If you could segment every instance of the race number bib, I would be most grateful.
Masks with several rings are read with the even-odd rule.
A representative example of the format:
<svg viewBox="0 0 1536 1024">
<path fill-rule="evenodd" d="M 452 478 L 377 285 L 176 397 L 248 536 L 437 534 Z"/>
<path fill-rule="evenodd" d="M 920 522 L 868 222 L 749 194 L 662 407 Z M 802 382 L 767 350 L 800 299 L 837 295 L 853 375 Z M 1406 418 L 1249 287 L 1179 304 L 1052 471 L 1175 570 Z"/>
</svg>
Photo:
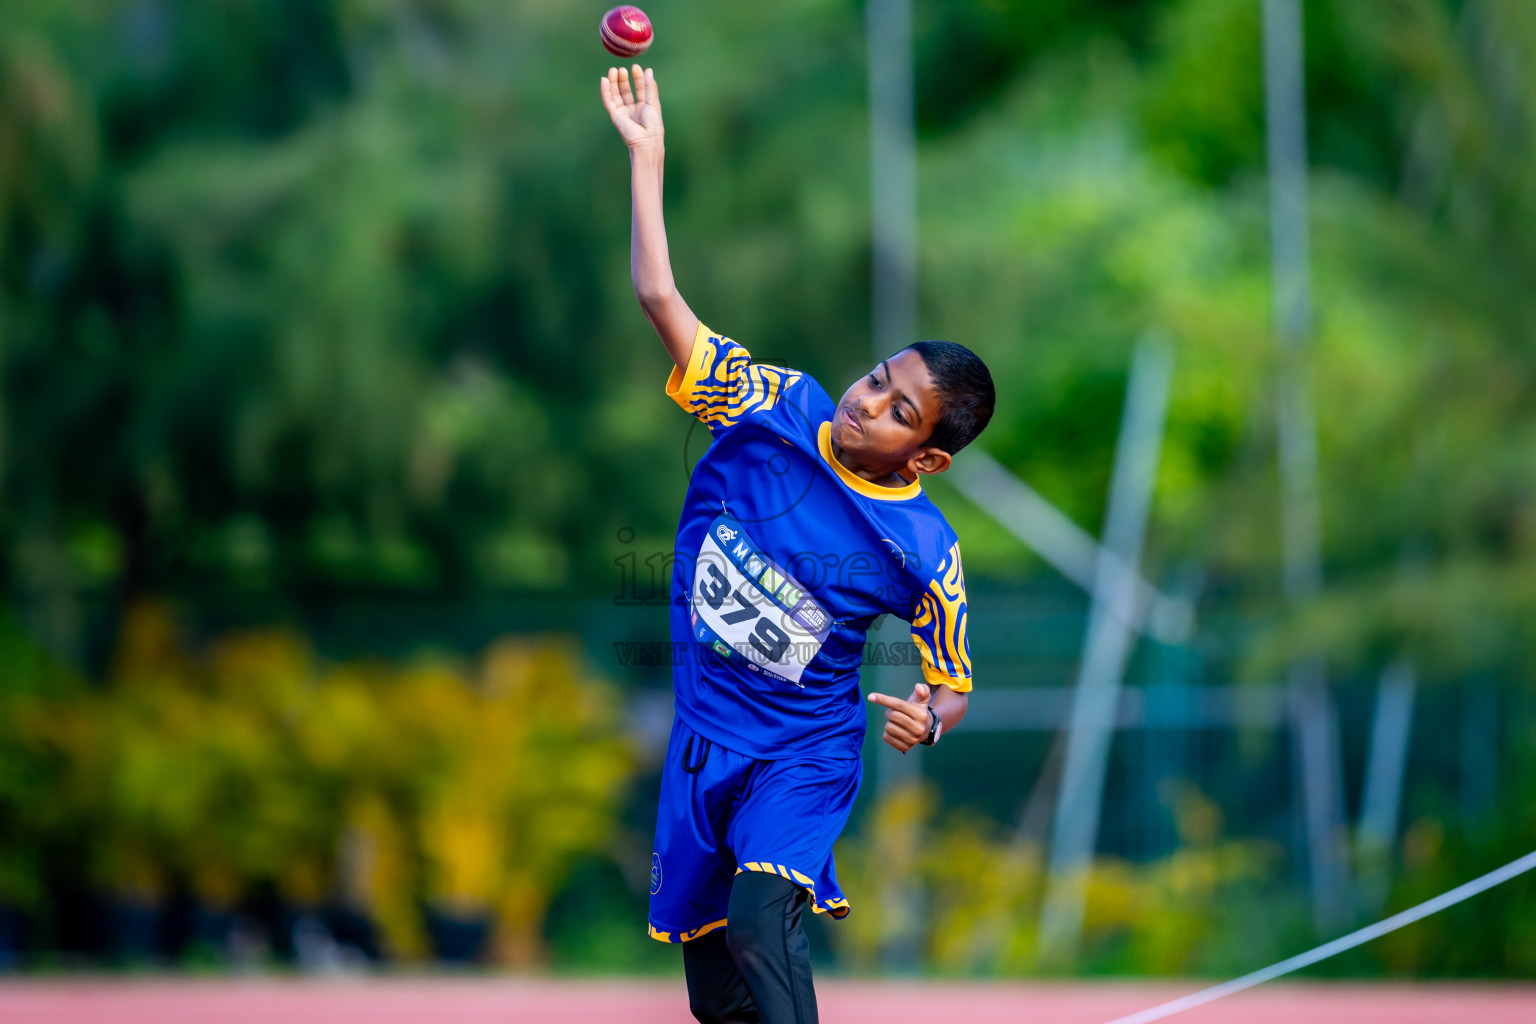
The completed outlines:
<svg viewBox="0 0 1536 1024">
<path fill-rule="evenodd" d="M 831 615 L 792 576 L 760 550 L 734 518 L 723 514 L 712 522 L 702 543 L 694 570 L 691 619 L 695 638 L 724 657 L 745 659 L 747 667 L 802 686 L 801 675 L 818 653 L 833 624 Z"/>
</svg>

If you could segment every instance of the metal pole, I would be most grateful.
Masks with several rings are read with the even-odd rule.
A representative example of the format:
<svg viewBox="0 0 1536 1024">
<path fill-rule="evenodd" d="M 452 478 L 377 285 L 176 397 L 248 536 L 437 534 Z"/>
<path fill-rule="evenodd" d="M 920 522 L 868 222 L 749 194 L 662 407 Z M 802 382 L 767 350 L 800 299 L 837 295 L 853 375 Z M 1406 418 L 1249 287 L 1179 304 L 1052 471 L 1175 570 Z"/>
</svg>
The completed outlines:
<svg viewBox="0 0 1536 1024">
<path fill-rule="evenodd" d="M 1416 691 L 1416 675 L 1413 662 L 1404 655 L 1393 661 L 1383 673 L 1380 682 L 1371 736 L 1359 829 L 1362 870 L 1361 889 L 1362 905 L 1369 914 L 1379 913 L 1386 903 L 1391 876 L 1392 851 L 1400 821 L 1403 789 Z"/>
<path fill-rule="evenodd" d="M 947 476 L 956 489 L 1070 580 L 1091 593 L 1099 566 L 1107 564 L 1116 573 L 1130 573 L 1136 596 L 1131 627 L 1169 645 L 1186 643 L 1195 625 L 1195 605 L 1187 599 L 1167 596 L 1102 548 L 1094 538 L 986 452 L 970 448 L 957 460 Z"/>
<path fill-rule="evenodd" d="M 917 226 L 916 165 L 910 0 L 868 0 L 867 11 L 870 122 L 873 352 L 876 359 L 884 358 L 915 340 L 917 315 L 916 282 Z"/>
<path fill-rule="evenodd" d="M 916 161 L 910 0 L 868 0 L 867 13 L 871 179 L 872 308 L 873 357 L 878 361 L 916 340 L 916 265 L 917 237 Z M 882 908 L 886 924 L 882 938 L 882 958 L 886 971 L 898 972 L 916 967 L 918 961 L 923 911 L 922 893 L 909 880 L 889 872 L 882 885 Z M 875 767 L 877 791 L 883 803 L 921 782 L 921 755 L 905 756 L 879 741 Z M 897 667 L 873 666 L 869 678 L 874 688 L 904 698 L 910 692 L 910 676 Z M 886 642 L 903 624 L 887 622 L 876 642 Z M 915 835 L 905 838 L 915 846 L 921 839 Z"/>
<path fill-rule="evenodd" d="M 1322 573 L 1315 423 L 1306 375 L 1311 316 L 1302 18 L 1299 0 L 1264 0 L 1264 60 L 1270 200 L 1274 318 L 1282 352 L 1277 410 L 1282 500 L 1282 536 L 1285 594 L 1292 607 L 1308 603 L 1321 589 Z M 1322 658 L 1301 654 L 1290 668 L 1316 925 L 1324 931 L 1344 921 L 1349 883 L 1344 847 L 1342 776 L 1336 722 Z"/>
<path fill-rule="evenodd" d="M 1463 687 L 1464 697 L 1462 724 L 1462 763 L 1461 767 L 1462 813 L 1467 824 L 1480 823 L 1494 808 L 1497 794 L 1499 734 L 1500 721 L 1497 692 L 1492 681 L 1485 675 L 1468 681 Z"/>
<path fill-rule="evenodd" d="M 1139 344 L 1133 363 L 1117 447 L 1106 518 L 1105 533 L 1071 715 L 1060 794 L 1056 805 L 1048 885 L 1041 921 L 1040 946 L 1042 959 L 1056 963 L 1076 958 L 1083 923 L 1086 876 L 1097 840 L 1108 757 L 1119 703 L 1122 676 L 1137 637 L 1131 626 L 1136 597 L 1134 569 L 1139 563 L 1162 444 L 1173 358 L 1165 342 L 1149 338 Z"/>
</svg>

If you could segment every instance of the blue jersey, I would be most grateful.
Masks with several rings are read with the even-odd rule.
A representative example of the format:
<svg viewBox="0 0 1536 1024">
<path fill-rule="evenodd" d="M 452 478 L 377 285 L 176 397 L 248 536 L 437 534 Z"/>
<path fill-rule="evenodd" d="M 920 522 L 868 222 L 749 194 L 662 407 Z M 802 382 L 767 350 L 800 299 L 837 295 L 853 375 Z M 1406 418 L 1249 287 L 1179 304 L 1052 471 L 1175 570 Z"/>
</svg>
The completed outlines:
<svg viewBox="0 0 1536 1024">
<path fill-rule="evenodd" d="M 858 757 L 866 721 L 858 680 L 868 628 L 882 614 L 908 620 L 926 681 L 965 692 L 971 689 L 964 580 L 957 537 L 917 482 L 893 489 L 864 480 L 835 460 L 829 436 L 836 403 L 811 377 L 791 370 L 752 363 L 748 350 L 700 325 L 686 371 L 673 370 L 666 392 L 710 430 L 713 441 L 694 469 L 678 529 L 671 593 L 671 632 L 687 654 L 674 664 L 677 714 L 689 727 L 736 752 L 767 760 L 794 754 Z"/>
</svg>

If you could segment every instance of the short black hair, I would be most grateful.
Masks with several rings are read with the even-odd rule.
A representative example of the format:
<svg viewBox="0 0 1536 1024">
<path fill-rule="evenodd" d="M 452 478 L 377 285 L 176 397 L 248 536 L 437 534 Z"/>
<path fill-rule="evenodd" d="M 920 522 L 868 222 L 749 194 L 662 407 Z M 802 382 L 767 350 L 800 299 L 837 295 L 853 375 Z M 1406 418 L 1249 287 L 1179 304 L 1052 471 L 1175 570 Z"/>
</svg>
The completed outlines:
<svg viewBox="0 0 1536 1024">
<path fill-rule="evenodd" d="M 917 352 L 927 366 L 940 406 L 940 415 L 927 443 L 952 455 L 958 453 L 984 430 L 993 415 L 995 396 L 993 380 L 985 363 L 965 346 L 948 341 L 926 340 L 907 346 Z"/>
</svg>

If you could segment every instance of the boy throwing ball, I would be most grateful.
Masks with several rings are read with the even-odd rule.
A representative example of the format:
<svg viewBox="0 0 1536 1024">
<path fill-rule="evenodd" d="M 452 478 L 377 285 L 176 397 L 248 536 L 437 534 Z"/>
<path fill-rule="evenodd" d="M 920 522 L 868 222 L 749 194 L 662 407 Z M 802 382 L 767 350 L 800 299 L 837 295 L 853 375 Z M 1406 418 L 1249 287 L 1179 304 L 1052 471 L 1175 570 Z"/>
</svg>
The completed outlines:
<svg viewBox="0 0 1536 1024">
<path fill-rule="evenodd" d="M 956 535 L 922 490 L 921 475 L 942 472 L 991 419 L 995 391 L 986 365 L 962 345 L 919 341 L 883 360 L 835 401 L 811 378 L 793 370 L 754 363 L 745 347 L 701 324 L 675 287 L 662 220 L 663 122 L 654 73 L 637 67 L 611 69 L 601 83 L 602 101 L 631 154 L 633 202 L 631 272 L 638 301 L 674 361 L 667 394 L 710 429 L 714 443 L 694 469 L 677 534 L 671 605 L 671 634 L 690 651 L 674 668 L 676 715 L 663 776 L 652 869 L 649 933 L 660 941 L 682 943 L 691 1010 L 701 1023 L 805 1024 L 818 1020 L 802 911 L 847 915 L 831 855 L 860 785 L 865 716 L 859 697 L 859 671 L 869 625 L 887 613 L 910 621 L 925 679 L 906 700 L 876 693 L 868 699 L 885 707 L 884 741 L 904 753 L 953 729 L 965 716 L 971 684 L 964 579 Z"/>
</svg>

